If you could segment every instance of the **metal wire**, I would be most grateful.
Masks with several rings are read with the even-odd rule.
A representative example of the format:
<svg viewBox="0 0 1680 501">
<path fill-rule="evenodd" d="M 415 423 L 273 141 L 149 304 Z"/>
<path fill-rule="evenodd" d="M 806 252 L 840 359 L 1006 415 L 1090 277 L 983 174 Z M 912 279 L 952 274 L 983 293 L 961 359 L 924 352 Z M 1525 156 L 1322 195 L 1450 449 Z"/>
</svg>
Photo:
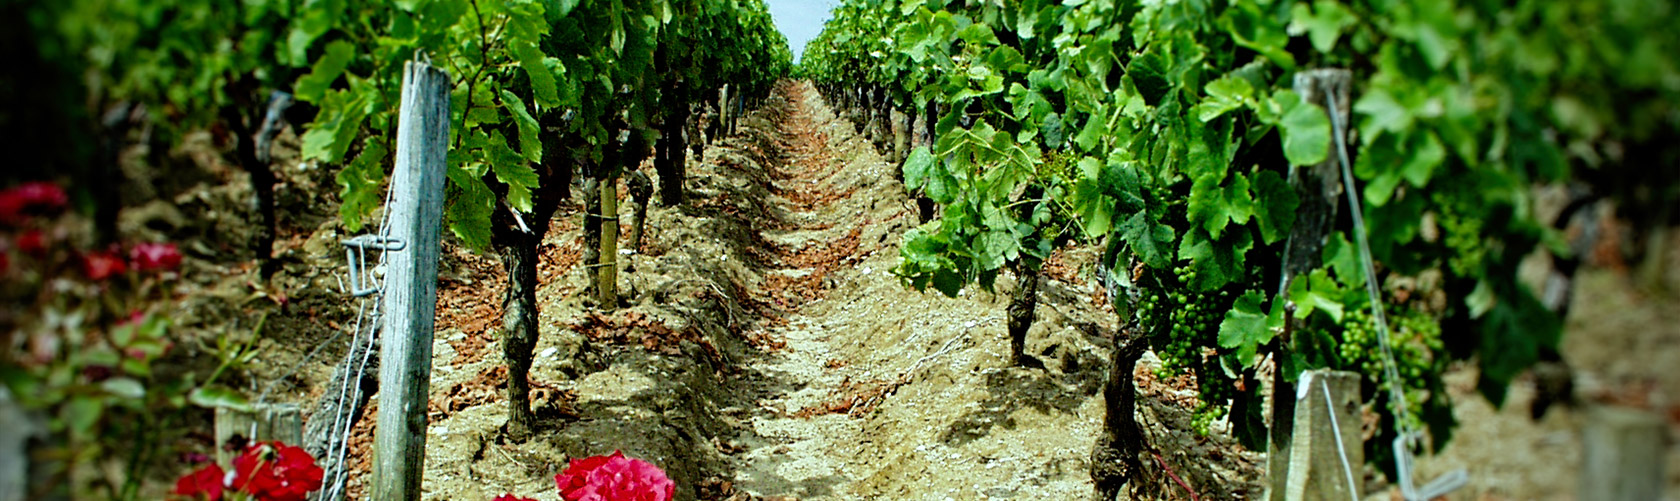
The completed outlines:
<svg viewBox="0 0 1680 501">
<path fill-rule="evenodd" d="M 351 380 L 362 374 L 371 359 L 380 329 L 378 323 L 382 315 L 384 284 L 384 276 L 366 271 L 366 281 L 372 283 L 374 293 L 358 298 L 358 310 L 350 346 L 341 363 L 344 376 L 333 411 L 334 423 L 328 434 L 334 438 L 325 454 L 332 459 L 329 465 L 331 469 L 320 499 L 329 500 L 340 499 L 343 495 L 349 469 L 345 463 L 351 433 L 356 423 L 346 414 L 346 408 L 361 400 L 362 394 L 361 384 L 351 384 Z M 394 184 L 388 184 L 377 235 L 382 239 L 389 239 L 390 210 L 394 194 Z M 356 253 L 358 261 L 354 264 L 363 270 L 368 270 L 365 264 L 365 252 Z M 385 264 L 388 252 L 381 252 L 376 260 L 380 268 Z M 359 362 L 354 356 L 358 347 L 362 347 L 363 354 Z M 363 325 L 367 325 L 367 334 L 364 341 Z"/>
<path fill-rule="evenodd" d="M 1394 445 L 1398 474 L 1403 496 L 1410 501 L 1420 501 L 1439 496 L 1456 489 L 1468 482 L 1468 473 L 1462 469 L 1450 472 L 1420 489 L 1415 488 L 1411 474 L 1412 448 L 1421 436 L 1411 420 L 1410 411 L 1390 343 L 1390 333 L 1378 286 L 1361 203 L 1348 158 L 1345 137 L 1345 125 L 1339 112 L 1334 92 L 1325 92 L 1339 162 L 1354 225 L 1355 235 L 1373 318 L 1376 324 L 1383 364 L 1383 376 L 1389 391 L 1398 433 Z"/>
</svg>

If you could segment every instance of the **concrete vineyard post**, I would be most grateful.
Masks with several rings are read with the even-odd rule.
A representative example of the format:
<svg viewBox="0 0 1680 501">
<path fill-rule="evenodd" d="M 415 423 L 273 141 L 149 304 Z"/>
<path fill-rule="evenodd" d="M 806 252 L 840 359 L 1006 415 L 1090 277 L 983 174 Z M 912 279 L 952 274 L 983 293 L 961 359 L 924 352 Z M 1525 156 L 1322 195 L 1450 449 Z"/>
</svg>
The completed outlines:
<svg viewBox="0 0 1680 501">
<path fill-rule="evenodd" d="M 1280 484 L 1275 476 L 1270 482 L 1274 497 L 1294 501 L 1306 501 L 1359 499 L 1364 460 L 1360 416 L 1360 374 L 1345 371 L 1315 370 L 1304 372 L 1298 380 L 1300 391 L 1293 395 L 1274 395 L 1274 399 L 1292 400 L 1295 407 L 1293 426 L 1293 439 L 1286 462 L 1288 470 L 1287 481 Z"/>
<path fill-rule="evenodd" d="M 1583 427 L 1583 453 L 1578 498 L 1611 501 L 1623 501 L 1663 499 L 1662 490 L 1665 479 L 1665 459 L 1668 446 L 1667 425 L 1661 417 L 1648 411 L 1623 407 L 1599 406 L 1586 409 Z"/>
</svg>

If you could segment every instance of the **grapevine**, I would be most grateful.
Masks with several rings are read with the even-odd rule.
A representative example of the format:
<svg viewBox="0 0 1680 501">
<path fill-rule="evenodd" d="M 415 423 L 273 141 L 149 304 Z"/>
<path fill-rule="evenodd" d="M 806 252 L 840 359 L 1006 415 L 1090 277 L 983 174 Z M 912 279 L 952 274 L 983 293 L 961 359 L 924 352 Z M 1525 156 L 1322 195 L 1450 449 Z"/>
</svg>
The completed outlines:
<svg viewBox="0 0 1680 501">
<path fill-rule="evenodd" d="M 978 2 L 850 0 L 840 6 L 799 69 L 841 108 L 870 108 L 870 97 L 886 91 L 907 114 L 928 115 L 930 140 L 910 153 L 903 167 L 906 188 L 940 206 L 939 217 L 906 234 L 897 273 L 911 286 L 953 294 L 970 283 L 990 288 L 999 268 L 1029 257 L 1024 239 L 1051 218 L 1020 220 L 991 215 L 1030 185 L 1051 195 L 1046 207 L 1074 222 L 1076 241 L 1110 243 L 1106 269 L 1121 287 L 1136 289 L 1135 329 L 1172 371 L 1193 372 L 1204 397 L 1197 422 L 1205 425 L 1225 405 L 1253 407 L 1260 385 L 1236 391 L 1231 378 L 1248 379 L 1262 360 L 1275 360 L 1289 379 L 1305 368 L 1338 367 L 1373 373 L 1370 356 L 1352 351 L 1373 346 L 1361 307 L 1386 300 L 1367 296 L 1364 281 L 1440 272 L 1445 307 L 1398 307 L 1403 386 L 1439 395 L 1438 377 L 1452 359 L 1478 360 L 1483 394 L 1499 404 L 1509 381 L 1557 343 L 1562 324 L 1517 278 L 1516 263 L 1557 236 L 1535 216 L 1527 190 L 1537 183 L 1562 182 L 1578 164 L 1602 165 L 1604 147 L 1626 139 L 1654 151 L 1650 133 L 1679 130 L 1673 116 L 1617 125 L 1603 114 L 1637 100 L 1661 110 L 1672 110 L 1680 93 L 1652 78 L 1680 75 L 1680 69 L 1647 50 L 1675 43 L 1669 34 L 1636 43 L 1625 37 L 1591 37 L 1591 49 L 1561 52 L 1565 33 L 1647 32 L 1675 14 L 1671 6 L 1642 5 L 1649 18 L 1593 1 L 1559 8 L 1532 1 L 1506 6 L 1440 1 L 1420 5 L 1386 1 L 1244 2 L 1225 4 L 1194 2 Z M 1319 270 L 1283 279 L 1282 258 L 1297 223 L 1297 209 L 1321 196 L 1290 184 L 1303 169 L 1333 159 L 1330 120 L 1314 90 L 1295 85 L 1309 68 L 1346 67 L 1352 75 L 1350 155 L 1381 276 L 1365 277 L 1351 249 L 1357 239 L 1343 221 L 1331 220 Z M 1438 445 L 1452 425 L 1451 413 L 1424 412 Z M 1577 88 L 1644 88 L 1641 99 L 1622 93 L 1579 95 Z M 1233 420 L 1238 437 L 1260 438 L 1257 419 Z M 1467 326 L 1468 332 L 1443 337 L 1442 324 Z M 1117 276 L 1138 265 L 1148 270 L 1134 277 Z M 1612 82 L 1622 70 L 1642 77 Z M 1673 199 L 1670 180 L 1658 191 Z"/>
</svg>

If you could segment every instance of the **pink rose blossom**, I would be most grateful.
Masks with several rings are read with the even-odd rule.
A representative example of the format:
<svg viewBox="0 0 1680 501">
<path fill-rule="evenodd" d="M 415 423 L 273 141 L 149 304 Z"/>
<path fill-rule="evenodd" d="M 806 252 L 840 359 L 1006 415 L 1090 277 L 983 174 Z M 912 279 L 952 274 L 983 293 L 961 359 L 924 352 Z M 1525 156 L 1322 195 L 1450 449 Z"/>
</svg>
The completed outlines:
<svg viewBox="0 0 1680 501">
<path fill-rule="evenodd" d="M 135 245 L 130 251 L 130 260 L 137 271 L 146 272 L 176 269 L 180 264 L 182 257 L 174 243 L 141 243 Z"/>
<path fill-rule="evenodd" d="M 46 182 L 30 182 L 0 192 L 0 221 L 12 224 L 25 223 L 28 212 L 55 212 L 62 209 L 68 205 L 68 198 L 63 189 L 54 184 Z"/>
<path fill-rule="evenodd" d="M 581 459 L 573 459 L 567 469 L 555 477 L 562 497 L 567 501 L 669 501 L 674 496 L 674 482 L 658 467 L 643 460 L 625 457 L 621 451 L 616 451 L 610 456 L 597 456 Z"/>
</svg>

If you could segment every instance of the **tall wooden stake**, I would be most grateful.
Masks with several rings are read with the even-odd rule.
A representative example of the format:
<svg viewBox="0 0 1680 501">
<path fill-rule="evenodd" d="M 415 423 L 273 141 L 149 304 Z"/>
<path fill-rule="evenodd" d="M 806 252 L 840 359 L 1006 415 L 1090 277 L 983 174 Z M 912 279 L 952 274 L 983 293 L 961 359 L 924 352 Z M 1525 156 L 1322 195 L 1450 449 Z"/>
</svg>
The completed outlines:
<svg viewBox="0 0 1680 501">
<path fill-rule="evenodd" d="M 405 64 L 397 138 L 389 235 L 406 245 L 399 251 L 386 253 L 387 272 L 384 305 L 386 325 L 381 350 L 380 388 L 375 443 L 374 491 L 368 498 L 383 500 L 420 500 L 427 421 L 427 409 L 436 289 L 436 271 L 441 243 L 442 213 L 445 199 L 446 157 L 449 136 L 450 80 L 448 74 L 423 62 L 411 61 Z"/>
<path fill-rule="evenodd" d="M 1288 178 L 1300 200 L 1296 219 L 1284 251 L 1284 275 L 1279 285 L 1279 298 L 1284 296 L 1293 277 L 1305 275 L 1322 266 L 1322 250 L 1334 222 L 1343 188 L 1336 170 L 1335 155 L 1329 155 L 1325 161 L 1313 166 L 1292 167 Z M 1273 370 L 1270 427 L 1268 434 L 1268 494 L 1264 497 L 1271 501 L 1284 501 L 1284 486 L 1289 484 L 1292 430 L 1296 405 L 1290 396 L 1296 392 L 1295 384 L 1288 382 L 1284 370 Z M 1340 113 L 1345 123 L 1349 113 L 1351 73 L 1344 69 L 1316 69 L 1297 73 L 1293 89 L 1311 104 L 1327 108 L 1326 94 L 1334 91 Z M 1280 338 L 1277 342 L 1286 347 L 1289 340 Z"/>
</svg>

